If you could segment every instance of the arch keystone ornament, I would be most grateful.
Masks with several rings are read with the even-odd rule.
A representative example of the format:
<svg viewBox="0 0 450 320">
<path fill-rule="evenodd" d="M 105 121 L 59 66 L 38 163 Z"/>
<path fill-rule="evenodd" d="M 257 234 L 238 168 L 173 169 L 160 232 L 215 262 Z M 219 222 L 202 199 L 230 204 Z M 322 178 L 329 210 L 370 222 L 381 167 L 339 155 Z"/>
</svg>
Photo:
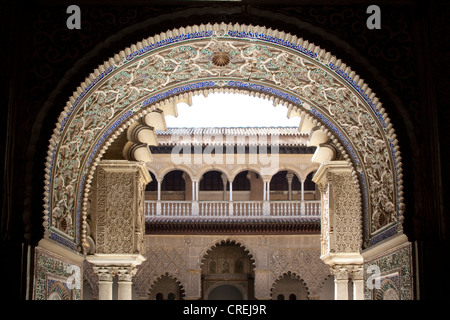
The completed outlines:
<svg viewBox="0 0 450 320">
<path fill-rule="evenodd" d="M 177 115 L 175 102 L 195 94 L 207 94 L 211 92 L 243 93 L 269 99 L 286 106 L 290 116 L 300 116 L 299 127 L 320 128 L 329 138 L 337 152 L 345 159 L 349 172 L 345 179 L 352 179 L 355 195 L 359 195 L 363 248 L 367 248 L 402 232 L 403 210 L 401 158 L 395 132 L 385 111 L 375 94 L 350 67 L 323 49 L 297 36 L 259 26 L 220 23 L 190 26 L 172 30 L 148 38 L 112 56 L 90 74 L 69 99 L 56 124 L 51 138 L 46 160 L 44 196 L 44 238 L 52 240 L 71 250 L 88 254 L 89 235 L 87 226 L 90 207 L 89 200 L 95 173 L 108 146 L 135 122 L 144 117 L 146 126 L 156 128 L 165 125 L 160 117 L 170 114 Z M 149 155 L 141 155 L 137 146 L 131 153 L 141 159 L 152 159 Z M 336 234 L 336 243 L 346 243 L 345 239 Z M 356 239 L 351 239 L 352 246 Z"/>
</svg>

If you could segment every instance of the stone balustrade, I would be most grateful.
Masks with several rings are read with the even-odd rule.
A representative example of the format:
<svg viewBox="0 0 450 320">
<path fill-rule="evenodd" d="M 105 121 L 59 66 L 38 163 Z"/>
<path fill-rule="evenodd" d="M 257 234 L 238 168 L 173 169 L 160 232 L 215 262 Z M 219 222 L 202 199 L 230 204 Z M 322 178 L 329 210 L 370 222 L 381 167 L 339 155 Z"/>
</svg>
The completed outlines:
<svg viewBox="0 0 450 320">
<path fill-rule="evenodd" d="M 321 209 L 321 204 L 320 200 L 293 201 L 198 201 L 155 201 L 147 200 L 145 203 L 145 218 L 157 216 L 168 217 L 189 217 L 193 216 L 210 217 L 256 217 L 260 216 L 289 217 L 320 217 Z M 268 204 L 264 206 L 264 202 Z"/>
</svg>

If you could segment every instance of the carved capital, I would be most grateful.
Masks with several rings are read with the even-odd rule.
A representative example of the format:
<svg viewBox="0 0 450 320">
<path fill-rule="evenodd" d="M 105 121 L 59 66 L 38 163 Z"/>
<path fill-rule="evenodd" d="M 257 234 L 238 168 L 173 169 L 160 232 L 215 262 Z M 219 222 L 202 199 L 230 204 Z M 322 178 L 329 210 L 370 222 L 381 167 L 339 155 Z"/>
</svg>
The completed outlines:
<svg viewBox="0 0 450 320">
<path fill-rule="evenodd" d="M 135 267 L 129 266 L 131 267 L 121 267 L 117 269 L 118 280 L 121 281 L 131 282 L 133 277 L 136 273 L 137 272 L 137 268 Z"/>
<path fill-rule="evenodd" d="M 349 278 L 349 270 L 347 266 L 339 265 L 335 265 L 331 267 L 330 266 L 330 271 L 333 275 L 336 281 L 337 280 L 348 280 Z"/>
<path fill-rule="evenodd" d="M 113 279 L 115 276 L 117 271 L 116 268 L 112 267 L 98 266 L 94 266 L 93 269 L 94 271 L 98 276 L 99 281 L 113 281 Z"/>
<path fill-rule="evenodd" d="M 362 265 L 357 265 L 359 266 L 353 266 L 349 267 L 349 271 L 351 274 L 354 280 L 363 280 L 364 274 L 364 269 Z"/>
</svg>

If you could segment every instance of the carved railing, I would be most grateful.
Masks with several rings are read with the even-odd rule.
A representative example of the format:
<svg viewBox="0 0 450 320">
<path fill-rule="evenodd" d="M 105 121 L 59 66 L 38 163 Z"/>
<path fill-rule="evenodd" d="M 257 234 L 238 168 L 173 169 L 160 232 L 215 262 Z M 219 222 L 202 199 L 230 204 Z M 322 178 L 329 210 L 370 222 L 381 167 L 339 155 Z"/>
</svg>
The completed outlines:
<svg viewBox="0 0 450 320">
<path fill-rule="evenodd" d="M 263 216 L 263 202 L 261 201 L 233 201 L 233 215 L 236 216 L 243 216 L 247 217 L 252 216 L 252 217 L 257 216 Z"/>
<path fill-rule="evenodd" d="M 260 201 L 203 201 L 196 202 L 190 201 L 145 201 L 145 216 L 149 218 L 154 216 L 167 217 L 189 217 L 193 216 L 208 217 L 255 217 L 259 216 L 288 217 L 320 217 L 320 201 L 315 200 L 311 201 L 270 201 L 266 202 Z"/>
<path fill-rule="evenodd" d="M 198 202 L 199 206 L 199 216 L 215 217 L 219 217 L 228 216 L 229 214 L 229 202 L 227 201 L 200 201 Z"/>
</svg>

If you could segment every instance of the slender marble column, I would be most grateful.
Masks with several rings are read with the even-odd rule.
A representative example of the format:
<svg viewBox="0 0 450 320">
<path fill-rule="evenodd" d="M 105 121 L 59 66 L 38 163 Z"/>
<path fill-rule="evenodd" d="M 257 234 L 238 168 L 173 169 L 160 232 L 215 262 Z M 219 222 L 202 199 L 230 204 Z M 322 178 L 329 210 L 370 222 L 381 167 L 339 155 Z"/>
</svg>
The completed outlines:
<svg viewBox="0 0 450 320">
<path fill-rule="evenodd" d="M 122 267 L 118 269 L 118 300 L 132 300 L 132 278 L 133 276 L 136 272 L 136 268 L 134 267 Z"/>
<path fill-rule="evenodd" d="M 197 216 L 199 215 L 199 211 L 198 194 L 198 185 L 199 187 L 198 181 L 192 180 L 192 201 L 191 205 L 192 211 L 192 215 Z"/>
<path fill-rule="evenodd" d="M 161 186 L 162 182 L 161 180 L 157 180 L 157 196 L 156 211 L 156 215 L 161 215 L 162 210 L 161 203 Z"/>
<path fill-rule="evenodd" d="M 233 191 L 232 185 L 233 185 L 232 181 L 229 181 L 229 193 L 230 191 L 229 198 L 229 215 L 232 216 L 234 215 L 234 210 L 232 201 L 233 201 L 232 193 Z"/>
<path fill-rule="evenodd" d="M 233 188 L 232 181 L 229 181 L 229 193 L 230 191 L 229 197 L 229 201 L 232 202 L 233 200 L 232 194 L 233 192 Z"/>
<path fill-rule="evenodd" d="M 286 177 L 288 184 L 288 200 L 291 201 L 292 199 L 292 182 L 294 175 L 292 172 L 288 172 L 286 175 Z"/>
<path fill-rule="evenodd" d="M 98 274 L 99 279 L 98 284 L 99 282 L 99 288 L 98 299 L 101 300 L 112 300 L 113 298 L 113 279 L 115 275 L 114 269 L 110 267 L 94 267 L 94 272 Z"/>
<path fill-rule="evenodd" d="M 301 184 L 301 213 L 302 215 L 306 215 L 306 208 L 304 198 L 304 182 L 302 179 Z"/>
<path fill-rule="evenodd" d="M 162 182 L 161 180 L 157 180 L 157 200 L 160 201 L 161 201 L 161 186 Z"/>
<path fill-rule="evenodd" d="M 223 201 L 226 201 L 227 199 L 227 195 L 226 197 L 227 191 L 227 176 L 224 174 L 221 175 L 221 176 L 223 184 Z"/>
<path fill-rule="evenodd" d="M 270 204 L 269 200 L 270 200 L 269 194 L 270 192 L 270 180 L 268 181 L 264 181 L 263 190 L 264 188 L 263 199 L 263 215 L 265 216 L 269 216 L 271 212 Z"/>
<path fill-rule="evenodd" d="M 354 266 L 351 271 L 353 275 L 353 300 L 364 300 L 364 286 L 363 271 L 363 267 L 362 265 L 360 266 Z"/>
<path fill-rule="evenodd" d="M 267 189 L 266 191 L 267 187 L 266 189 L 266 183 L 264 180 L 263 185 L 263 201 L 266 201 L 267 198 L 266 193 Z"/>
<path fill-rule="evenodd" d="M 349 300 L 348 285 L 349 279 L 347 267 L 343 266 L 336 265 L 331 268 L 331 271 L 334 276 L 335 280 L 334 279 L 335 287 L 335 300 Z"/>
<path fill-rule="evenodd" d="M 301 184 L 301 201 L 304 202 L 304 182 L 302 179 Z"/>
</svg>

